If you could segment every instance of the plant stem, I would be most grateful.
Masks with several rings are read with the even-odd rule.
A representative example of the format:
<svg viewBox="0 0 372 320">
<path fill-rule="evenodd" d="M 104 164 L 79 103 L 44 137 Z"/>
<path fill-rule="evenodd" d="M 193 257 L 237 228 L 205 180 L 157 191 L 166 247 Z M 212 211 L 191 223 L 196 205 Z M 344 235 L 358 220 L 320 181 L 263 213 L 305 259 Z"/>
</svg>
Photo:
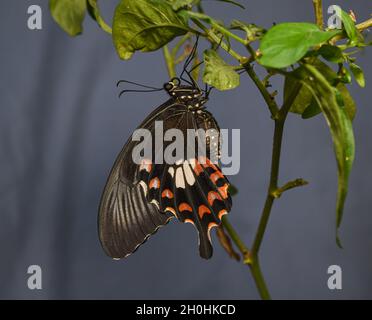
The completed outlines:
<svg viewBox="0 0 372 320">
<path fill-rule="evenodd" d="M 214 43 L 218 45 L 224 50 L 228 53 L 234 58 L 238 60 L 241 64 L 245 62 L 247 58 L 243 57 L 232 49 L 231 48 L 230 46 L 225 43 L 222 39 L 222 38 L 217 35 L 211 30 L 205 27 L 198 19 L 192 18 L 190 19 L 200 28 L 205 32 L 209 40 Z"/>
<path fill-rule="evenodd" d="M 322 0 L 313 0 L 313 2 L 314 10 L 316 18 L 316 24 L 320 27 L 318 28 L 323 29 L 323 11 Z"/>
<path fill-rule="evenodd" d="M 241 253 L 243 257 L 243 263 L 249 266 L 250 270 L 260 296 L 263 300 L 267 300 L 271 299 L 269 292 L 262 273 L 259 262 L 257 257 L 253 262 L 250 258 L 251 256 L 248 248 L 241 239 L 238 234 L 228 220 L 225 215 L 222 220 L 222 224 L 232 240 Z"/>
<path fill-rule="evenodd" d="M 275 127 L 273 141 L 273 146 L 270 177 L 270 181 L 266 198 L 259 224 L 249 256 L 248 261 L 247 261 L 251 267 L 251 271 L 258 287 L 261 281 L 263 281 L 262 276 L 256 269 L 260 270 L 258 259 L 259 250 L 264 236 L 271 212 L 273 204 L 275 199 L 275 195 L 278 191 L 278 184 L 280 161 L 284 125 L 290 108 L 298 94 L 301 88 L 301 85 L 297 84 L 293 89 L 291 93 L 284 103 L 277 116 L 274 120 L 275 122 Z"/>
<path fill-rule="evenodd" d="M 258 254 L 271 212 L 272 207 L 275 199 L 273 193 L 277 188 L 281 150 L 283 133 L 285 118 L 275 120 L 275 126 L 273 142 L 273 146 L 271 166 L 270 181 L 266 198 L 264 207 L 256 234 L 250 254 L 251 254 L 251 263 L 254 264 Z"/>
<path fill-rule="evenodd" d="M 304 180 L 298 179 L 285 185 L 281 188 L 278 188 L 278 184 L 280 163 L 284 126 L 290 108 L 298 94 L 302 86 L 301 84 L 296 84 L 288 98 L 284 102 L 282 107 L 278 109 L 276 102 L 267 90 L 263 83 L 254 72 L 251 64 L 245 65 L 246 71 L 258 88 L 267 104 L 274 120 L 275 124 L 271 165 L 270 180 L 266 198 L 259 224 L 252 247 L 245 262 L 249 264 L 251 272 L 261 296 L 264 299 L 270 299 L 270 295 L 266 286 L 260 267 L 258 255 L 259 251 L 266 229 L 268 223 L 275 198 L 283 192 L 289 189 L 297 186 L 307 184 Z M 317 23 L 321 28 L 323 27 L 322 0 L 313 0 L 314 6 L 316 13 Z"/>
<path fill-rule="evenodd" d="M 264 300 L 270 300 L 271 298 L 270 294 L 267 287 L 263 276 L 258 258 L 256 258 L 254 262 L 250 264 L 249 263 L 250 270 L 261 298 Z"/>
<path fill-rule="evenodd" d="M 275 125 L 273 141 L 273 146 L 271 166 L 270 181 L 263 211 L 261 217 L 259 225 L 253 244 L 251 252 L 251 260 L 254 261 L 257 257 L 267 225 L 271 212 L 272 207 L 275 199 L 275 194 L 278 189 L 278 183 L 282 142 L 284 127 L 285 122 L 290 108 L 294 100 L 297 96 L 300 89 L 301 89 L 301 85 L 296 85 L 288 98 L 284 103 L 278 114 L 277 118 L 275 120 Z"/>
<path fill-rule="evenodd" d="M 259 90 L 269 108 L 271 115 L 273 119 L 277 118 L 278 113 L 279 109 L 275 101 L 268 91 L 264 84 L 263 83 L 258 77 L 254 71 L 252 65 L 247 63 L 244 67 L 246 71 Z"/>
<path fill-rule="evenodd" d="M 214 29 L 219 31 L 227 37 L 230 37 L 234 39 L 244 45 L 244 46 L 247 45 L 247 41 L 244 39 L 240 38 L 240 37 L 229 30 L 222 26 L 218 23 L 212 18 L 207 15 L 200 13 L 189 11 L 188 14 L 191 18 L 196 20 L 200 22 L 199 19 L 203 20 L 204 21 L 211 25 Z"/>
<path fill-rule="evenodd" d="M 224 227 L 228 233 L 231 238 L 231 239 L 242 254 L 243 255 L 243 259 L 246 259 L 249 253 L 249 251 L 245 244 L 244 243 L 240 238 L 238 234 L 232 226 L 228 220 L 226 216 L 224 216 L 222 220 L 222 223 Z"/>
<path fill-rule="evenodd" d="M 176 44 L 171 51 L 172 58 L 175 60 L 178 53 L 183 44 L 190 38 L 192 34 L 190 33 L 188 33 L 182 37 Z"/>
<path fill-rule="evenodd" d="M 361 32 L 371 27 L 372 27 L 372 18 L 369 19 L 361 23 L 356 25 L 357 29 Z"/>
<path fill-rule="evenodd" d="M 284 185 L 276 190 L 274 193 L 273 191 L 273 195 L 275 198 L 279 198 L 284 192 L 297 187 L 304 186 L 308 184 L 308 182 L 300 178 L 289 182 Z"/>
<path fill-rule="evenodd" d="M 197 9 L 199 13 L 204 13 L 204 10 L 201 3 L 199 2 L 197 5 Z"/>
<path fill-rule="evenodd" d="M 174 60 L 171 54 L 167 45 L 166 44 L 163 48 L 164 59 L 167 67 L 169 77 L 172 78 L 176 76 L 176 73 Z"/>
</svg>

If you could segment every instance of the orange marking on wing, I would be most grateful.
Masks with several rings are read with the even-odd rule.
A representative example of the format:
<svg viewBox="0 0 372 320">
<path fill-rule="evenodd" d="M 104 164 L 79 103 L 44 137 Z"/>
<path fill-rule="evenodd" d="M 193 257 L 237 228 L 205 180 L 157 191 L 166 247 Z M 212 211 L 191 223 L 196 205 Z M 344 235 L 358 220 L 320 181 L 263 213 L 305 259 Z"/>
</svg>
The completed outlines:
<svg viewBox="0 0 372 320">
<path fill-rule="evenodd" d="M 162 193 L 162 198 L 166 198 L 171 199 L 175 196 L 173 194 L 169 189 L 165 189 Z"/>
<path fill-rule="evenodd" d="M 148 172 L 149 173 L 151 172 L 152 168 L 152 161 L 148 159 L 143 159 L 140 166 L 139 170 L 141 171 L 144 170 Z"/>
<path fill-rule="evenodd" d="M 214 191 L 210 191 L 208 194 L 208 202 L 211 207 L 216 199 L 218 200 L 222 200 L 220 195 L 216 192 Z"/>
<path fill-rule="evenodd" d="M 200 205 L 198 211 L 198 212 L 200 219 L 202 219 L 205 213 L 206 214 L 211 214 L 211 212 L 208 207 L 207 207 L 204 205 Z"/>
<path fill-rule="evenodd" d="M 177 217 L 175 209 L 171 207 L 167 207 L 166 206 L 165 211 L 169 211 L 170 212 L 176 217 Z"/>
<path fill-rule="evenodd" d="M 197 176 L 199 176 L 203 171 L 203 169 L 199 162 L 196 159 L 195 162 L 195 167 L 193 169 Z"/>
<path fill-rule="evenodd" d="M 219 171 L 214 172 L 216 173 L 211 174 L 210 178 L 213 183 L 216 184 L 216 182 L 219 180 L 217 179 L 224 178 L 225 178 L 223 174 Z"/>
<path fill-rule="evenodd" d="M 207 158 L 206 164 L 211 167 L 215 170 L 217 171 L 221 171 L 220 170 L 214 163 L 211 162 L 213 161 L 209 161 L 211 160 Z"/>
<path fill-rule="evenodd" d="M 227 210 L 223 209 L 218 213 L 218 218 L 221 220 L 224 215 L 228 213 Z"/>
<path fill-rule="evenodd" d="M 212 168 L 216 171 L 220 171 L 220 170 L 215 164 L 211 162 L 209 158 L 205 157 L 199 157 L 199 160 L 200 162 L 203 166 L 205 168 L 211 167 Z"/>
<path fill-rule="evenodd" d="M 151 180 L 150 179 L 149 188 L 152 189 L 150 188 L 158 189 L 160 186 L 160 182 L 159 178 L 156 177 L 154 178 Z"/>
<path fill-rule="evenodd" d="M 184 202 L 185 203 L 181 203 L 179 206 L 179 211 L 187 211 L 192 212 L 192 207 L 186 203 Z"/>
<path fill-rule="evenodd" d="M 229 186 L 226 182 L 224 185 L 218 188 L 218 190 L 221 195 L 223 199 L 227 199 L 228 197 L 228 186 Z"/>
</svg>

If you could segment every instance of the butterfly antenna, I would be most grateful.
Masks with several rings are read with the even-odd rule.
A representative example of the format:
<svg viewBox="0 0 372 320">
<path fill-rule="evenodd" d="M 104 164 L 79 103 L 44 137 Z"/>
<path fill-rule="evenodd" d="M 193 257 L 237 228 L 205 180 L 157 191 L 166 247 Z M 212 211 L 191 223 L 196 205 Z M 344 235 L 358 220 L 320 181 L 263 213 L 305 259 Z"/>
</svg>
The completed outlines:
<svg viewBox="0 0 372 320">
<path fill-rule="evenodd" d="M 126 83 L 135 85 L 141 87 L 151 89 L 163 89 L 161 88 L 157 88 L 150 86 L 145 85 L 130 81 L 126 80 L 119 80 L 116 85 L 118 88 L 121 83 Z"/>
<path fill-rule="evenodd" d="M 197 68 L 202 64 L 205 62 L 203 61 L 202 61 L 198 63 L 190 69 L 191 70 L 187 72 L 191 74 L 196 68 Z"/>
<path fill-rule="evenodd" d="M 141 90 L 134 90 L 130 89 L 122 90 L 119 94 L 119 99 L 124 93 L 133 92 L 139 92 L 143 93 L 154 92 L 161 91 L 164 89 L 162 88 L 155 88 L 157 89 Z"/>
<path fill-rule="evenodd" d="M 121 83 L 125 83 L 135 85 L 143 88 L 150 89 L 148 90 L 140 90 L 128 89 L 122 90 L 119 94 L 119 99 L 122 95 L 123 94 L 129 92 L 154 92 L 163 90 L 163 88 L 158 88 L 141 84 L 132 81 L 126 80 L 121 80 L 117 82 L 117 86 L 118 88 Z"/>
<path fill-rule="evenodd" d="M 205 96 L 207 98 L 208 98 L 212 90 L 213 89 L 216 87 L 210 86 L 209 89 L 207 84 L 206 83 Z"/>
<path fill-rule="evenodd" d="M 185 79 L 181 79 L 196 87 L 199 89 L 200 89 L 199 86 L 195 80 L 192 75 L 192 72 L 196 69 L 202 64 L 205 62 L 203 61 L 202 61 L 198 63 L 192 67 L 189 71 L 186 69 L 185 68 L 185 72 L 191 81 L 192 82 L 190 82 Z"/>
<path fill-rule="evenodd" d="M 194 59 L 196 55 L 197 48 L 199 39 L 199 35 L 197 35 L 196 38 L 196 40 L 191 52 L 190 53 L 184 64 L 182 74 L 181 72 L 180 79 L 192 85 L 195 85 L 195 81 L 189 76 L 192 81 L 192 83 L 191 83 L 183 77 L 184 73 L 188 73 L 187 70 L 187 69 L 190 64 Z"/>
<path fill-rule="evenodd" d="M 195 57 L 198 44 L 199 39 L 199 35 L 196 35 L 196 40 L 191 51 L 189 55 L 185 61 L 183 68 L 183 70 L 186 70 L 189 65 Z"/>
</svg>

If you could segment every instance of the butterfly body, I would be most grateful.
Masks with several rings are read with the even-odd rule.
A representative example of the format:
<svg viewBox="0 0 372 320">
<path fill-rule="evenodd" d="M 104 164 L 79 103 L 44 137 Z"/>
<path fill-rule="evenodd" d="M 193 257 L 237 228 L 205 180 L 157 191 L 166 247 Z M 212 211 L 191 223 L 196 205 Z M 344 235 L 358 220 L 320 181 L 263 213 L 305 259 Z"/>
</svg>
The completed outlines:
<svg viewBox="0 0 372 320">
<path fill-rule="evenodd" d="M 210 258 L 213 251 L 210 238 L 210 230 L 221 223 L 222 216 L 231 210 L 231 198 L 228 192 L 229 182 L 222 172 L 217 163 L 211 161 L 212 156 L 219 157 L 220 139 L 214 133 L 219 133 L 219 127 L 212 114 L 205 109 L 205 104 L 209 98 L 198 88 L 194 85 L 181 85 L 177 77 L 164 85 L 164 89 L 170 96 L 169 100 L 152 112 L 139 127 L 148 130 L 152 135 L 143 143 L 151 145 L 152 151 L 151 157 L 142 159 L 140 164 L 133 160 L 132 152 L 140 142 L 130 138 L 120 153 L 109 176 L 101 201 L 98 221 L 101 244 L 108 255 L 114 258 L 123 258 L 135 251 L 152 234 L 175 217 L 181 222 L 194 224 L 199 234 L 199 247 L 200 255 L 204 258 Z M 182 157 L 174 158 L 173 162 L 158 162 L 158 155 L 164 156 L 164 148 L 171 147 L 173 141 L 166 138 L 166 132 L 171 129 L 178 129 L 185 138 L 190 130 L 205 130 L 205 143 L 206 153 L 200 154 L 198 147 L 200 140 L 195 144 L 193 156 L 189 156 L 190 141 L 184 140 L 183 146 L 184 152 Z M 161 149 L 155 142 L 157 125 L 162 121 L 164 135 Z"/>
</svg>

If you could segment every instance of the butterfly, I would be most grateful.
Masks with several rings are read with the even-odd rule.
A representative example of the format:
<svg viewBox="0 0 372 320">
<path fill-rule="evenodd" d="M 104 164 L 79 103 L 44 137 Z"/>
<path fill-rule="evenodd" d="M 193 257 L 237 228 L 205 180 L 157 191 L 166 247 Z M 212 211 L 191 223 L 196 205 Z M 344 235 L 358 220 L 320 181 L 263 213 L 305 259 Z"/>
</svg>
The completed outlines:
<svg viewBox="0 0 372 320">
<path fill-rule="evenodd" d="M 188 81 L 182 78 L 173 78 L 162 87 L 169 96 L 169 99 L 153 111 L 137 128 L 148 130 L 152 134 L 146 143 L 150 144 L 153 152 L 151 158 L 144 159 L 138 164 L 133 158 L 132 153 L 141 142 L 130 137 L 119 154 L 109 175 L 100 203 L 98 221 L 100 242 L 107 255 L 115 259 L 120 259 L 126 257 L 132 253 L 162 226 L 166 225 L 173 217 L 177 218 L 180 222 L 193 224 L 197 228 L 199 239 L 199 251 L 201 258 L 210 259 L 213 253 L 210 233 L 211 229 L 220 225 L 222 217 L 231 210 L 232 203 L 229 188 L 230 184 L 218 164 L 211 161 L 212 156 L 219 157 L 221 139 L 214 135 L 205 135 L 205 153 L 196 152 L 194 157 L 185 157 L 177 159 L 172 163 L 157 163 L 156 158 L 164 149 L 156 150 L 154 139 L 156 124 L 162 121 L 164 131 L 176 128 L 186 135 L 189 128 L 195 130 L 201 129 L 207 132 L 221 132 L 217 122 L 213 116 L 205 107 L 210 90 L 201 90 L 187 71 L 192 82 Z M 173 141 L 164 141 L 164 147 L 169 146 Z M 185 150 L 189 147 L 186 141 L 183 146 Z M 149 91 L 155 91 L 154 87 Z"/>
</svg>

